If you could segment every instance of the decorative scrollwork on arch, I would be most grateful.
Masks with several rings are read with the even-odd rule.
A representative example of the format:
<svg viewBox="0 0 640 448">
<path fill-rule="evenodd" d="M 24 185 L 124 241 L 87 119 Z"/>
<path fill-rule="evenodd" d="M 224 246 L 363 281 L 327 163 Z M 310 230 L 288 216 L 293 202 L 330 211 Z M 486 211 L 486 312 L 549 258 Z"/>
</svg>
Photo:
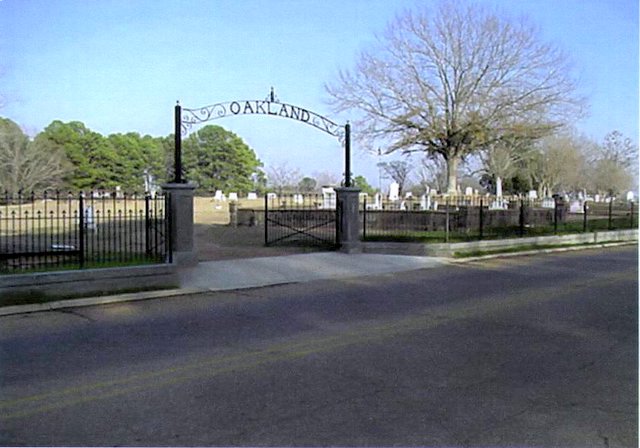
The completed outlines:
<svg viewBox="0 0 640 448">
<path fill-rule="evenodd" d="M 271 96 L 264 100 L 250 100 L 223 102 L 195 109 L 182 108 L 181 127 L 183 134 L 188 132 L 195 125 L 201 123 L 228 116 L 257 114 L 288 118 L 305 123 L 340 139 L 344 137 L 343 127 L 324 116 L 295 105 L 269 100 L 275 98 Z"/>
</svg>

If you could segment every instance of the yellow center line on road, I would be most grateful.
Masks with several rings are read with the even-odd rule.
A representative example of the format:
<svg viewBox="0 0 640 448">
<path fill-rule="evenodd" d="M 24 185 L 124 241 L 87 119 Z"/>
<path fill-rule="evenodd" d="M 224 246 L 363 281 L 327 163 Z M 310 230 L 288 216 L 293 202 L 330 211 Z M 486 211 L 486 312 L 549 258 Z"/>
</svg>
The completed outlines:
<svg viewBox="0 0 640 448">
<path fill-rule="evenodd" d="M 110 381 L 98 382 L 0 402 L 0 419 L 16 419 L 93 401 L 101 400 L 183 382 L 204 377 L 213 377 L 231 372 L 246 371 L 268 364 L 299 359 L 312 354 L 323 353 L 368 343 L 372 343 L 418 331 L 430 330 L 460 319 L 475 318 L 496 314 L 533 304 L 537 304 L 573 296 L 579 291 L 596 287 L 601 288 L 623 281 L 637 282 L 637 271 L 630 270 L 579 281 L 573 280 L 561 285 L 531 287 L 525 290 L 514 292 L 505 292 L 481 298 L 473 298 L 428 308 L 409 317 L 391 318 L 382 323 L 375 321 L 360 323 L 354 329 L 323 336 L 308 333 L 292 342 L 276 343 L 261 349 L 230 356 L 222 356 L 155 371 L 145 372 Z"/>
</svg>

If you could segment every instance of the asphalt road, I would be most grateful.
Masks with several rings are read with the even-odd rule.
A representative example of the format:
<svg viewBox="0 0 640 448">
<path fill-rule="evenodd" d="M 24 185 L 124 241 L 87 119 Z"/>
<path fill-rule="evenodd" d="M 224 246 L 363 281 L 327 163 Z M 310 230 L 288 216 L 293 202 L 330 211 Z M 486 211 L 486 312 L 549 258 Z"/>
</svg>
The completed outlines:
<svg viewBox="0 0 640 448">
<path fill-rule="evenodd" d="M 584 446 L 605 447 L 638 446 L 638 254 L 636 246 L 548 255 L 499 259 L 397 274 L 281 286 L 6 317 L 0 318 L 0 446 L 161 445 L 181 446 L 244 445 L 315 446 L 319 445 L 524 446 Z"/>
</svg>

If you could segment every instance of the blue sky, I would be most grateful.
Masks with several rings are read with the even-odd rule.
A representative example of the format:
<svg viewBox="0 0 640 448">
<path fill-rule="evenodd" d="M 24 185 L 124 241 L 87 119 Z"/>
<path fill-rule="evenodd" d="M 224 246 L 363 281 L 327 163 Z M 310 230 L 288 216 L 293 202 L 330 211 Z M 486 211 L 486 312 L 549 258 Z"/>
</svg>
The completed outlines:
<svg viewBox="0 0 640 448">
<path fill-rule="evenodd" d="M 351 68 L 359 51 L 371 45 L 375 33 L 382 33 L 393 16 L 405 9 L 432 7 L 435 1 L 426 0 L 7 0 L 0 0 L 0 92 L 6 99 L 0 115 L 16 121 L 33 136 L 56 118 L 65 121 L 78 120 L 102 134 L 131 131 L 158 136 L 173 132 L 173 107 L 176 101 L 191 108 L 229 100 L 264 99 L 273 85 L 280 100 L 312 110 L 344 124 L 348 116 L 334 116 L 327 105 L 324 84 L 333 80 L 339 68 Z M 611 130 L 617 129 L 638 143 L 638 0 L 480 0 L 514 16 L 526 15 L 540 27 L 543 39 L 554 42 L 571 55 L 581 87 L 591 106 L 589 117 L 575 123 L 578 130 L 599 141 Z M 343 172 L 342 148 L 336 139 L 295 121 L 261 116 L 228 117 L 214 122 L 238 134 L 253 148 L 266 166 L 285 163 L 308 175 L 326 170 L 338 176 Z M 375 186 L 377 178 L 376 158 L 354 148 L 353 172 L 365 175 Z"/>
</svg>

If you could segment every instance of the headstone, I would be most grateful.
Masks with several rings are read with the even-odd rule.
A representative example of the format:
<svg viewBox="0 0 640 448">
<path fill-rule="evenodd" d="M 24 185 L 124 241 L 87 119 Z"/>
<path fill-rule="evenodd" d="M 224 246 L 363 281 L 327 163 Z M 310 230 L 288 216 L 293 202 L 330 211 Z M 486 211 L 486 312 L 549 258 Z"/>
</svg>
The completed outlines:
<svg viewBox="0 0 640 448">
<path fill-rule="evenodd" d="M 327 209 L 336 209 L 336 194 L 334 189 L 330 187 L 322 187 L 322 193 L 323 199 L 322 208 Z"/>
<path fill-rule="evenodd" d="M 294 194 L 293 199 L 293 203 L 297 205 L 303 204 L 304 202 L 304 198 L 302 194 Z"/>
<path fill-rule="evenodd" d="M 542 201 L 542 208 L 555 208 L 555 202 L 554 198 L 544 198 Z"/>
<path fill-rule="evenodd" d="M 583 201 L 579 200 L 575 200 L 570 202 L 570 206 L 569 211 L 571 213 L 583 213 L 584 211 L 583 205 Z"/>
<path fill-rule="evenodd" d="M 277 194 L 272 192 L 268 193 L 267 194 L 267 199 L 270 200 L 276 200 L 277 198 Z"/>
<path fill-rule="evenodd" d="M 407 192 L 405 195 L 405 199 L 412 199 L 413 197 L 413 193 L 411 192 Z"/>
<path fill-rule="evenodd" d="M 596 194 L 594 198 L 595 203 L 596 202 L 600 202 L 600 198 L 601 199 L 599 194 Z"/>
<path fill-rule="evenodd" d="M 430 208 L 431 202 L 431 198 L 429 195 L 425 194 L 421 196 L 420 203 L 421 210 L 427 210 Z"/>
<path fill-rule="evenodd" d="M 508 207 L 508 201 L 502 198 L 498 198 L 492 202 L 489 207 L 490 210 L 506 210 Z"/>
<path fill-rule="evenodd" d="M 379 192 L 376 192 L 375 196 L 374 197 L 374 206 L 373 208 L 377 210 L 381 210 L 382 208 L 383 195 Z"/>
<path fill-rule="evenodd" d="M 257 200 L 258 198 L 256 193 L 254 192 L 249 192 L 247 198 L 249 200 Z"/>
<path fill-rule="evenodd" d="M 91 205 L 85 208 L 85 220 L 84 218 L 85 225 L 88 230 L 96 230 L 95 217 L 93 208 Z"/>
<path fill-rule="evenodd" d="M 396 182 L 392 182 L 389 187 L 389 200 L 392 201 L 397 201 L 399 198 L 399 184 Z"/>
<path fill-rule="evenodd" d="M 233 192 L 229 193 L 229 198 L 228 196 L 229 201 L 233 201 L 237 202 L 238 200 L 238 194 L 236 192 Z"/>
<path fill-rule="evenodd" d="M 634 201 L 635 195 L 633 191 L 628 191 L 627 195 L 626 196 L 627 201 L 632 202 L 630 201 Z"/>
<path fill-rule="evenodd" d="M 224 201 L 225 199 L 225 197 L 222 191 L 217 189 L 214 195 L 214 200 L 220 201 Z"/>
<path fill-rule="evenodd" d="M 528 198 L 530 199 L 534 199 L 534 200 L 538 198 L 537 191 L 535 190 L 530 190 L 528 193 Z"/>
<path fill-rule="evenodd" d="M 465 190 L 465 196 L 472 196 L 473 194 L 473 188 L 471 187 L 466 187 Z"/>
</svg>

